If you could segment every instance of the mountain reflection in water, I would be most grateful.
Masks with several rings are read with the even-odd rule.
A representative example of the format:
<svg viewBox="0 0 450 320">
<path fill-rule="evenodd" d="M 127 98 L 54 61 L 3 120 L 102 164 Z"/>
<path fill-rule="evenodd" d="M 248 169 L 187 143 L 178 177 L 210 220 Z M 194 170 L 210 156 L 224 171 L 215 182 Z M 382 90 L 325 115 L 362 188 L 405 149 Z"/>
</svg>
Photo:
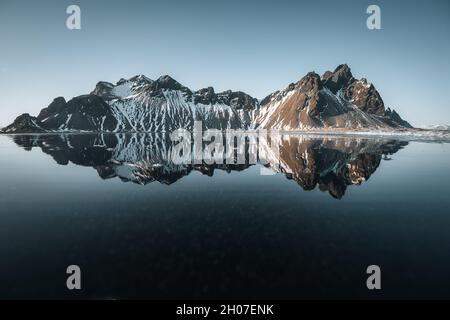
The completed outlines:
<svg viewBox="0 0 450 320">
<path fill-rule="evenodd" d="M 15 143 L 27 150 L 38 147 L 45 153 L 49 155 L 60 165 L 74 164 L 94 168 L 102 179 L 120 178 L 124 182 L 129 181 L 144 185 L 155 181 L 168 185 L 172 184 L 194 171 L 198 171 L 212 178 L 215 170 L 223 170 L 227 172 L 244 170 L 253 165 L 247 159 L 245 164 L 174 164 L 170 156 L 176 143 L 172 141 L 167 134 L 160 134 L 81 134 L 59 135 L 22 135 L 12 136 Z M 339 199 L 343 197 L 348 186 L 362 184 L 375 172 L 383 159 L 389 160 L 390 156 L 408 144 L 407 142 L 380 138 L 374 139 L 288 135 L 282 135 L 279 144 L 279 163 L 275 163 L 269 150 L 260 150 L 258 161 L 258 165 L 262 165 L 293 180 L 304 190 L 312 190 L 318 187 L 321 191 L 328 192 L 333 197 Z"/>
</svg>

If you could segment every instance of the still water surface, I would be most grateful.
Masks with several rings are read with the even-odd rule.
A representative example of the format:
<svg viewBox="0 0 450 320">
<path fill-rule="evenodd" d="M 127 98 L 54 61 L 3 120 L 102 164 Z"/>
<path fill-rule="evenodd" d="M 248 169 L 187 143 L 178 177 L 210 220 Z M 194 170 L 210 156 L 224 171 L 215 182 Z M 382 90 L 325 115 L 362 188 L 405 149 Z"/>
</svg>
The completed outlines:
<svg viewBox="0 0 450 320">
<path fill-rule="evenodd" d="M 450 144 L 400 141 L 386 139 L 324 138 L 301 136 L 284 136 L 280 146 L 280 166 L 265 165 L 274 175 L 261 175 L 261 165 L 176 165 L 170 162 L 171 143 L 165 135 L 86 135 L 0 136 L 0 298 L 288 298 L 367 297 L 371 298 L 450 297 L 450 150 Z M 82 290 L 75 292 L 66 290 L 66 267 L 72 264 L 80 265 L 82 272 Z M 382 290 L 374 292 L 366 289 L 366 267 L 373 264 L 380 265 L 382 273 Z"/>
</svg>

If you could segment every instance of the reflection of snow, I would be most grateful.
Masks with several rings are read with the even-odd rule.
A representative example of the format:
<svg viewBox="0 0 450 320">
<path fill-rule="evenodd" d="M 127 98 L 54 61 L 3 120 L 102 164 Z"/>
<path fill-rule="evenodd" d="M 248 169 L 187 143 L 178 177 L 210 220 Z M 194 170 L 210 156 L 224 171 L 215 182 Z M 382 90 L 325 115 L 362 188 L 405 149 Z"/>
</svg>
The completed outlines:
<svg viewBox="0 0 450 320">
<path fill-rule="evenodd" d="M 373 137 L 377 136 L 382 137 L 390 137 L 405 140 L 428 140 L 435 141 L 450 142 L 450 131 L 441 131 L 418 129 L 403 129 L 395 130 L 397 129 L 385 130 L 370 130 L 360 129 L 356 130 L 332 128 L 333 129 L 309 130 L 290 130 L 284 131 L 285 133 L 303 135 L 314 135 L 323 137 L 326 136 L 362 136 L 360 137 L 368 136 Z"/>
</svg>

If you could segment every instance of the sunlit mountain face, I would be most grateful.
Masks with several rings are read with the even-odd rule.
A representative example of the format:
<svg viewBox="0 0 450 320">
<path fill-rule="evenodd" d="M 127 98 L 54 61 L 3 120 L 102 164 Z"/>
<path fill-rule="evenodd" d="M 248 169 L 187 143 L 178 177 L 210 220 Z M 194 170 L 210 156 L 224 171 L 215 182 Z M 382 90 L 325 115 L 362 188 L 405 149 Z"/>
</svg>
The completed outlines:
<svg viewBox="0 0 450 320">
<path fill-rule="evenodd" d="M 365 182 L 375 173 L 381 162 L 408 144 L 408 142 L 385 139 L 329 138 L 306 136 L 282 135 L 279 140 L 260 146 L 256 157 L 258 161 L 251 161 L 249 140 L 245 142 L 243 163 L 238 163 L 237 158 L 238 151 L 234 145 L 234 156 L 232 160 L 224 159 L 215 163 L 196 163 L 192 160 L 187 163 L 174 163 L 173 159 L 174 149 L 177 143 L 171 140 L 168 134 L 106 134 L 50 135 L 39 136 L 27 135 L 19 135 L 12 137 L 15 143 L 27 150 L 39 148 L 60 165 L 74 164 L 94 168 L 102 179 L 118 178 L 125 182 L 132 182 L 144 185 L 151 183 L 160 183 L 168 185 L 175 183 L 192 172 L 197 171 L 214 179 L 214 172 L 218 170 L 228 172 L 245 170 L 254 165 L 263 166 L 276 173 L 282 174 L 288 179 L 296 182 L 305 191 L 316 189 L 327 192 L 336 199 L 342 198 L 349 186 L 360 185 Z M 274 143 L 277 143 L 278 151 L 274 154 Z"/>
</svg>

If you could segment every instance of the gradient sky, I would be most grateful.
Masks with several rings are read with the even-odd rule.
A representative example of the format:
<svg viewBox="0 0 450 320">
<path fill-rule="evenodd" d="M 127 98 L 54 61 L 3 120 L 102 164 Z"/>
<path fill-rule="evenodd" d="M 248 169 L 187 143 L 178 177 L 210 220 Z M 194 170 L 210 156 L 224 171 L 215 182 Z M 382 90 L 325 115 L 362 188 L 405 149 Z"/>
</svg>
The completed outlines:
<svg viewBox="0 0 450 320">
<path fill-rule="evenodd" d="M 340 63 L 348 63 L 355 77 L 365 77 L 375 85 L 388 107 L 392 107 L 413 124 L 450 123 L 450 1 L 348 1 L 285 1 L 243 0 L 211 1 L 188 0 L 142 1 L 42 1 L 0 0 L 0 127 L 10 124 L 18 114 L 28 112 L 34 116 L 57 96 L 63 96 L 67 99 L 90 92 L 100 80 L 112 82 L 138 74 L 144 74 L 153 79 L 167 73 L 193 90 L 212 85 L 218 91 L 229 89 L 240 90 L 261 99 L 273 91 L 284 88 L 291 82 L 297 81 L 309 71 L 322 72 L 333 69 Z M 66 7 L 71 4 L 80 5 L 82 14 L 82 30 L 68 30 L 66 26 Z M 381 6 L 382 30 L 368 30 L 366 26 L 366 9 L 371 3 Z"/>
</svg>

